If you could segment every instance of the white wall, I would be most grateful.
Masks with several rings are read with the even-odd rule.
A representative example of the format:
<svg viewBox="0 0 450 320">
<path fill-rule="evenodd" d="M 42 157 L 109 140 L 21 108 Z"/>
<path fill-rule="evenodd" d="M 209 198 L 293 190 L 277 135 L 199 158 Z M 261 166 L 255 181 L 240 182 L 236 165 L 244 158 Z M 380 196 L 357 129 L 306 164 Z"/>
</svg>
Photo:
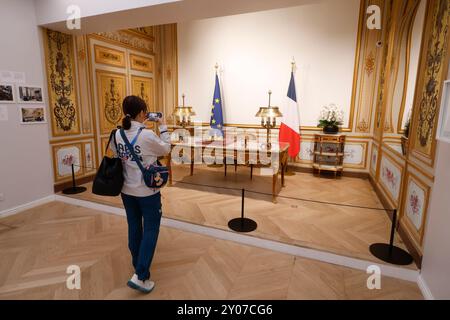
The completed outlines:
<svg viewBox="0 0 450 320">
<path fill-rule="evenodd" d="M 273 90 L 272 105 L 279 105 L 282 110 L 290 77 L 291 61 L 294 55 L 298 67 L 296 73 L 297 97 L 300 102 L 301 125 L 316 126 L 320 108 L 325 104 L 334 103 L 344 109 L 347 123 L 350 109 L 359 12 L 359 0 L 348 0 L 344 1 L 324 0 L 316 3 L 289 8 L 239 15 L 178 23 L 179 94 L 186 93 L 187 105 L 192 105 L 202 121 L 209 122 L 210 109 L 214 87 L 214 66 L 217 61 L 220 65 L 224 104 L 225 122 L 237 124 L 259 124 L 259 119 L 253 117 L 260 106 L 267 106 L 267 90 Z"/>
<path fill-rule="evenodd" d="M 0 211 L 44 197 L 53 193 L 52 188 L 53 184 L 48 137 L 48 124 L 28 125 L 19 125 L 19 110 L 16 104 L 7 105 L 9 121 L 0 123 L 0 193 L 4 193 L 4 201 L 0 201 Z M 39 31 L 36 25 L 33 1 L 21 0 L 1 0 L 1 7 L 0 30 L 2 30 L 0 57 L 0 70 L 19 71 L 26 72 L 26 83 L 43 86 L 44 82 L 44 75 Z"/>
<path fill-rule="evenodd" d="M 450 160 L 450 144 L 442 142 L 438 142 L 435 172 L 435 182 L 433 188 L 427 220 L 424 244 L 422 268 L 421 274 L 432 295 L 436 299 L 450 299 L 450 235 L 449 231 L 450 221 L 449 197 L 450 183 L 450 172 L 449 168 Z M 450 68 L 449 70 L 448 79 L 450 79 Z"/>
</svg>

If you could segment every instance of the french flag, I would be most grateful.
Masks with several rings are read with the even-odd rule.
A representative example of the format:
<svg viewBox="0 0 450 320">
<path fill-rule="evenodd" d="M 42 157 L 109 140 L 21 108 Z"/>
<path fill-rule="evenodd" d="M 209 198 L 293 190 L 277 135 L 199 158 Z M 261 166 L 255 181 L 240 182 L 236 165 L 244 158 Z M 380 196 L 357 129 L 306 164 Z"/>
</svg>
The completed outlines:
<svg viewBox="0 0 450 320">
<path fill-rule="evenodd" d="M 283 119 L 280 127 L 279 134 L 279 142 L 285 142 L 289 143 L 289 148 L 288 153 L 291 158 L 295 158 L 299 154 L 300 150 L 300 143 L 301 139 L 300 132 L 299 110 L 297 101 L 294 76 L 294 72 L 292 71 L 287 95 L 287 99 L 286 108 L 283 112 Z"/>
</svg>

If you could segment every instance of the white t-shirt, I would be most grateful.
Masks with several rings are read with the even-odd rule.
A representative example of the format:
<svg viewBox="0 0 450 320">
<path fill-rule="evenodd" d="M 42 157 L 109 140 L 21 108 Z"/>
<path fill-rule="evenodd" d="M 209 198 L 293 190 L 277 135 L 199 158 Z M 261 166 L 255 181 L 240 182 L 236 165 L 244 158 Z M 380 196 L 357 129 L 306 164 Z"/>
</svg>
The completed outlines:
<svg viewBox="0 0 450 320">
<path fill-rule="evenodd" d="M 118 129 L 116 133 L 117 151 L 112 140 L 110 146 L 115 156 L 122 159 L 124 179 L 124 184 L 122 189 L 122 193 L 129 195 L 140 197 L 150 196 L 158 192 L 160 189 L 152 189 L 146 186 L 144 182 L 142 173 L 132 156 L 127 149 Z M 146 167 L 156 162 L 158 156 L 163 156 L 169 153 L 171 149 L 170 136 L 165 125 L 160 125 L 159 129 L 161 133 L 160 137 L 151 130 L 147 129 L 143 129 L 134 143 L 134 150 L 136 154 L 141 160 L 145 168 Z M 130 130 L 125 130 L 125 134 L 130 144 L 138 133 L 140 128 L 145 128 L 144 124 L 132 120 Z"/>
</svg>

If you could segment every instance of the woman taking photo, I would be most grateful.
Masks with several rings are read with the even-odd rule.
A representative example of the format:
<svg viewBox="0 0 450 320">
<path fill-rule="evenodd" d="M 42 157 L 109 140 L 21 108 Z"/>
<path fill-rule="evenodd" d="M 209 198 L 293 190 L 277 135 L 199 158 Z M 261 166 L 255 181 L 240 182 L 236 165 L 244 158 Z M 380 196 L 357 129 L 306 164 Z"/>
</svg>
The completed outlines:
<svg viewBox="0 0 450 320">
<path fill-rule="evenodd" d="M 113 143 L 111 146 L 116 157 L 122 158 L 124 183 L 121 194 L 126 213 L 128 225 L 128 244 L 135 273 L 128 282 L 128 286 L 145 293 L 149 293 L 154 287 L 154 282 L 150 280 L 150 268 L 157 242 L 162 212 L 161 207 L 161 195 L 159 189 L 153 189 L 146 186 L 140 169 L 126 146 L 119 129 L 116 133 L 117 151 Z M 144 123 L 147 119 L 147 107 L 145 101 L 136 96 L 127 96 L 123 102 L 123 111 L 125 115 L 122 124 L 126 138 L 145 168 L 157 161 L 157 157 L 170 153 L 170 135 L 162 119 L 157 120 L 159 124 L 160 136 L 156 135 L 152 130 L 146 129 Z"/>
</svg>

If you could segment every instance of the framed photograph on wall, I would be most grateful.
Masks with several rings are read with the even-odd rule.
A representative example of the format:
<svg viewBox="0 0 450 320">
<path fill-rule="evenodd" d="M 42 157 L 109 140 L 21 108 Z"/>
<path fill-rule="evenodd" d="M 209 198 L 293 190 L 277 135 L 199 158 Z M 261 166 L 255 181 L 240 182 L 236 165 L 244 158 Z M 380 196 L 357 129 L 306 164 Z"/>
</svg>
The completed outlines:
<svg viewBox="0 0 450 320">
<path fill-rule="evenodd" d="M 15 98 L 14 89 L 12 84 L 0 83 L 0 103 L 13 103 L 15 102 Z"/>
<path fill-rule="evenodd" d="M 47 123 L 47 120 L 44 106 L 19 106 L 20 119 L 20 123 L 23 124 L 38 124 Z"/>
<path fill-rule="evenodd" d="M 43 103 L 43 91 L 42 87 L 38 86 L 30 85 L 19 85 L 17 91 L 18 102 L 21 103 Z"/>
<path fill-rule="evenodd" d="M 437 139 L 446 143 L 450 143 L 450 79 L 444 82 L 442 99 L 441 104 L 440 113 L 437 131 Z"/>
</svg>

